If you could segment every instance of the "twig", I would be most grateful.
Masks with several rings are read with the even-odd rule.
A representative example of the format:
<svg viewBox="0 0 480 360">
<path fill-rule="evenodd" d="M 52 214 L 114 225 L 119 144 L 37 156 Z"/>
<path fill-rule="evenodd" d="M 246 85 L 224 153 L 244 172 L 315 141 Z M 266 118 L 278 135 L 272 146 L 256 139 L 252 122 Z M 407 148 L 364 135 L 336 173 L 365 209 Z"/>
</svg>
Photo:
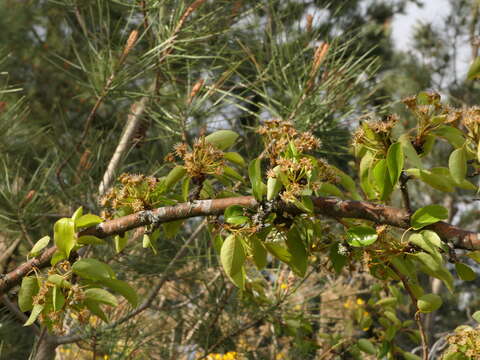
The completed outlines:
<svg viewBox="0 0 480 360">
<path fill-rule="evenodd" d="M 429 354 L 429 350 L 427 337 L 425 331 L 420 314 L 421 314 L 417 304 L 417 298 L 413 292 L 406 278 L 393 264 L 389 264 L 389 266 L 401 280 L 405 288 L 411 299 L 416 311 L 415 314 L 415 318 L 420 334 L 422 346 L 423 356 L 423 360 L 428 360 Z"/>
</svg>

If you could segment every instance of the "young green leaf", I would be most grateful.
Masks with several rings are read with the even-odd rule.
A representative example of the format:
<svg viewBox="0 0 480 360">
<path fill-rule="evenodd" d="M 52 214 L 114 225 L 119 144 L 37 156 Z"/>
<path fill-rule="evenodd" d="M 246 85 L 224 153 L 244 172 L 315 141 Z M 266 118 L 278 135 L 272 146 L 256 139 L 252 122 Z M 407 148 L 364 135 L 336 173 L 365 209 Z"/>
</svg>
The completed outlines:
<svg viewBox="0 0 480 360">
<path fill-rule="evenodd" d="M 472 316 L 473 319 L 479 323 L 480 323 L 480 311 L 476 311 Z"/>
<path fill-rule="evenodd" d="M 205 137 L 205 141 L 211 144 L 221 150 L 224 150 L 228 148 L 234 144 L 239 135 L 235 132 L 230 130 L 219 130 Z"/>
<path fill-rule="evenodd" d="M 80 218 L 83 214 L 83 208 L 81 205 L 74 213 L 71 218 L 75 223 L 79 217 Z"/>
<path fill-rule="evenodd" d="M 397 183 L 403 169 L 404 161 L 404 156 L 401 143 L 398 142 L 391 145 L 388 150 L 386 161 L 387 159 L 388 172 L 390 176 L 390 180 L 393 187 Z"/>
<path fill-rule="evenodd" d="M 23 312 L 29 311 L 33 309 L 33 297 L 38 293 L 39 289 L 38 281 L 35 276 L 28 276 L 23 278 L 20 289 L 18 295 L 18 301 L 19 309 Z"/>
<path fill-rule="evenodd" d="M 457 183 L 461 183 L 465 179 L 467 172 L 467 160 L 465 150 L 462 148 L 458 148 L 451 153 L 449 159 L 449 167 L 450 173 L 453 179 Z"/>
<path fill-rule="evenodd" d="M 92 214 L 87 214 L 78 218 L 75 222 L 76 229 L 77 228 L 90 227 L 98 224 L 103 222 L 104 220 L 100 217 L 96 215 Z"/>
<path fill-rule="evenodd" d="M 368 151 L 362 158 L 360 162 L 359 171 L 360 183 L 361 187 L 367 198 L 371 199 L 375 197 L 375 193 L 371 185 L 370 178 L 370 173 L 372 165 L 374 160 L 373 155 Z"/>
<path fill-rule="evenodd" d="M 53 255 L 51 259 L 51 265 L 54 266 L 59 262 L 67 258 L 65 254 L 61 251 L 57 250 Z"/>
<path fill-rule="evenodd" d="M 408 134 L 403 134 L 397 141 L 401 144 L 403 152 L 408 160 L 412 163 L 415 168 L 422 169 L 423 167 L 422 162 L 411 142 Z"/>
<path fill-rule="evenodd" d="M 113 269 L 107 264 L 95 259 L 91 258 L 81 259 L 75 262 L 72 266 L 72 271 L 76 274 L 83 278 L 90 280 L 97 281 L 104 279 L 114 279 L 115 275 Z"/>
<path fill-rule="evenodd" d="M 340 243 L 336 242 L 337 243 L 334 243 L 330 246 L 329 257 L 333 267 L 337 275 L 341 273 L 341 271 L 347 262 L 347 257 L 339 252 L 339 247 Z"/>
<path fill-rule="evenodd" d="M 164 182 L 165 187 L 167 190 L 172 187 L 186 175 L 186 170 L 184 166 L 177 165 L 168 174 L 165 179 Z"/>
<path fill-rule="evenodd" d="M 94 236 L 90 235 L 85 235 L 83 236 L 82 236 L 77 239 L 77 243 L 83 245 L 103 245 L 107 243 L 104 240 Z"/>
<path fill-rule="evenodd" d="M 90 300 L 84 300 L 84 303 L 85 305 L 91 313 L 95 315 L 101 319 L 105 322 L 108 322 L 108 318 L 107 317 L 101 308 L 98 302 Z"/>
<path fill-rule="evenodd" d="M 390 179 L 391 178 L 389 172 L 386 159 L 382 159 L 374 166 L 373 173 L 379 194 L 380 200 L 387 200 L 393 190 L 393 186 Z"/>
<path fill-rule="evenodd" d="M 23 326 L 29 326 L 33 324 L 44 309 L 44 305 L 38 304 L 37 304 L 33 306 L 31 313 L 28 319 L 24 324 Z"/>
<path fill-rule="evenodd" d="M 479 77 L 480 75 L 480 57 L 476 57 L 470 66 L 467 75 L 467 79 L 469 80 L 473 80 Z"/>
<path fill-rule="evenodd" d="M 116 297 L 107 291 L 103 289 L 97 288 L 90 288 L 84 291 L 85 299 L 99 303 L 101 303 L 112 306 L 117 306 L 118 304 Z"/>
<path fill-rule="evenodd" d="M 253 196 L 254 196 L 257 201 L 261 201 L 263 196 L 263 185 L 261 177 L 261 160 L 258 158 L 251 161 L 248 168 L 249 178 L 251 183 Z"/>
<path fill-rule="evenodd" d="M 246 163 L 244 159 L 239 153 L 235 152 L 228 152 L 224 153 L 224 158 L 228 161 L 242 167 L 246 165 Z"/>
<path fill-rule="evenodd" d="M 346 233 L 346 237 L 347 241 L 351 246 L 358 247 L 362 247 L 367 246 L 373 244 L 377 240 L 378 236 L 375 229 L 367 226 L 356 226 L 350 228 Z"/>
<path fill-rule="evenodd" d="M 115 279 L 102 279 L 98 281 L 103 285 L 116 292 L 123 296 L 130 304 L 134 307 L 138 306 L 138 296 L 135 290 L 129 284 L 124 281 L 119 280 Z"/>
<path fill-rule="evenodd" d="M 274 177 L 268 177 L 267 184 L 267 200 L 269 201 L 275 198 L 279 193 L 282 188 L 282 182 L 277 177 L 273 178 Z"/>
<path fill-rule="evenodd" d="M 68 259 L 71 251 L 76 244 L 75 233 L 75 226 L 74 221 L 70 218 L 62 218 L 57 221 L 54 226 L 54 242 L 57 247 L 61 252 L 65 254 Z"/>
<path fill-rule="evenodd" d="M 228 277 L 234 280 L 234 277 L 242 271 L 242 268 L 245 261 L 246 257 L 245 251 L 242 243 L 240 237 L 230 234 L 225 240 L 222 246 L 220 254 L 220 259 L 223 267 Z"/>
<path fill-rule="evenodd" d="M 437 310 L 442 304 L 442 300 L 439 295 L 433 294 L 426 294 L 417 299 L 417 303 L 418 309 L 423 313 L 429 313 Z"/>
<path fill-rule="evenodd" d="M 240 206 L 236 205 L 232 205 L 227 208 L 224 213 L 225 222 L 236 225 L 241 225 L 247 222 L 250 219 L 246 216 L 244 216 L 244 209 Z"/>
<path fill-rule="evenodd" d="M 438 205 L 429 205 L 419 209 L 411 216 L 410 223 L 413 229 L 417 230 L 434 223 L 444 220 L 448 218 L 448 210 L 442 206 Z"/>
<path fill-rule="evenodd" d="M 357 343 L 358 348 L 362 351 L 371 355 L 375 355 L 377 351 L 376 347 L 368 340 L 366 339 L 359 339 Z"/>
<path fill-rule="evenodd" d="M 125 247 L 127 245 L 128 239 L 126 235 L 120 236 L 121 235 L 116 235 L 114 238 L 114 242 L 115 250 L 117 254 L 121 252 Z"/>
<path fill-rule="evenodd" d="M 296 227 L 292 227 L 287 234 L 287 238 L 286 243 L 290 253 L 291 253 L 292 257 L 289 264 L 295 274 L 301 277 L 305 276 L 307 268 L 308 262 L 308 255 L 305 248 L 303 241 L 297 228 Z"/>
<path fill-rule="evenodd" d="M 252 236 L 250 240 L 252 244 L 252 254 L 254 262 L 258 270 L 262 270 L 265 267 L 267 263 L 267 252 L 261 241 L 256 236 Z"/>
<path fill-rule="evenodd" d="M 455 266 L 456 271 L 459 278 L 465 281 L 471 281 L 475 280 L 476 276 L 476 274 L 472 269 L 472 268 L 465 264 L 461 263 L 456 263 Z"/>
<path fill-rule="evenodd" d="M 29 256 L 34 256 L 32 257 L 38 256 L 43 249 L 47 246 L 50 240 L 50 236 L 44 236 L 34 244 L 34 245 L 29 253 Z"/>
<path fill-rule="evenodd" d="M 52 283 L 61 288 L 63 288 L 70 289 L 72 286 L 72 284 L 62 276 L 58 274 L 53 274 L 48 277 L 48 282 Z"/>
</svg>

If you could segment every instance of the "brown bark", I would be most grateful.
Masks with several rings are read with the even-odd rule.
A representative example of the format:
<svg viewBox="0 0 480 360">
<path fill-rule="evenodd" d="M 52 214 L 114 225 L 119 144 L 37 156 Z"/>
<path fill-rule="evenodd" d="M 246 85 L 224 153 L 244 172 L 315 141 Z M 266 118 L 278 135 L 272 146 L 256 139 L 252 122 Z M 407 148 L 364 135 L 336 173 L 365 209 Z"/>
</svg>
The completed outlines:
<svg viewBox="0 0 480 360">
<path fill-rule="evenodd" d="M 193 201 L 172 206 L 163 207 L 150 211 L 143 211 L 113 220 L 106 221 L 96 226 L 81 231 L 79 235 L 92 235 L 102 238 L 122 233 L 135 228 L 151 224 L 158 224 L 170 221 L 200 216 L 221 215 L 227 207 L 233 205 L 240 205 L 245 207 L 254 208 L 258 205 L 257 201 L 251 196 L 229 198 Z M 410 216 L 407 210 L 369 202 L 344 200 L 331 197 L 317 197 L 312 199 L 315 206 L 315 214 L 338 218 L 351 218 L 369 220 L 377 224 L 383 224 L 405 229 L 409 228 Z M 428 227 L 445 240 L 449 241 L 457 248 L 471 250 L 480 250 L 480 234 L 462 229 L 444 222 L 439 222 Z M 46 266 L 56 250 L 55 246 L 44 251 L 41 255 L 22 264 L 12 271 L 0 277 L 0 295 L 9 290 L 14 286 L 35 267 L 40 268 Z M 292 206 L 285 206 L 283 210 L 295 214 L 301 213 L 298 209 Z"/>
</svg>

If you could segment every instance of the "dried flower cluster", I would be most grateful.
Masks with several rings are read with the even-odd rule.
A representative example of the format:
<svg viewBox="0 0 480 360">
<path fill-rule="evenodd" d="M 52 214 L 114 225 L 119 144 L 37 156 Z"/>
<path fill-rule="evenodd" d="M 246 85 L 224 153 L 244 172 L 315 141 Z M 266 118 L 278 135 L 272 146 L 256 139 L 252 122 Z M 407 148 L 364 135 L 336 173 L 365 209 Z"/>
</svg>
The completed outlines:
<svg viewBox="0 0 480 360">
<path fill-rule="evenodd" d="M 265 122 L 264 126 L 262 126 L 256 131 L 262 136 L 271 167 L 278 165 L 277 161 L 287 149 L 291 142 L 300 153 L 310 151 L 319 147 L 321 142 L 309 132 L 305 132 L 299 133 L 293 126 L 291 122 L 284 121 L 277 119 L 273 119 Z"/>
<path fill-rule="evenodd" d="M 364 122 L 354 133 L 352 142 L 354 146 L 362 145 L 374 153 L 381 153 L 385 155 L 391 143 L 391 133 L 398 121 L 398 117 L 394 115 L 390 115 L 385 121 L 380 120 L 372 120 Z"/>
<path fill-rule="evenodd" d="M 465 109 L 462 113 L 462 123 L 467 130 L 467 134 L 477 145 L 480 140 L 480 107 L 475 106 L 470 108 Z"/>
<path fill-rule="evenodd" d="M 174 153 L 168 154 L 165 160 L 170 162 L 174 162 L 176 157 L 180 158 L 184 161 L 184 165 L 188 174 L 194 179 L 203 179 L 207 175 L 220 175 L 223 173 L 224 159 L 224 153 L 211 144 L 206 141 L 204 135 L 195 141 L 191 150 L 188 145 L 184 143 L 177 144 L 174 148 Z"/>
<path fill-rule="evenodd" d="M 453 335 L 448 336 L 447 340 L 449 344 L 449 346 L 446 351 L 442 358 L 442 359 L 446 359 L 448 355 L 458 353 L 462 354 L 469 359 L 476 359 L 480 358 L 480 327 L 475 329 L 469 326 L 459 326 L 455 331 Z"/>
<path fill-rule="evenodd" d="M 136 174 L 123 173 L 119 178 L 121 185 L 114 187 L 103 196 L 100 200 L 100 205 L 106 210 L 102 213 L 102 217 L 107 218 L 112 218 L 112 212 L 117 211 L 122 209 L 128 213 L 151 209 L 157 207 L 159 203 L 158 202 L 155 191 L 159 182 L 155 177 Z"/>
</svg>

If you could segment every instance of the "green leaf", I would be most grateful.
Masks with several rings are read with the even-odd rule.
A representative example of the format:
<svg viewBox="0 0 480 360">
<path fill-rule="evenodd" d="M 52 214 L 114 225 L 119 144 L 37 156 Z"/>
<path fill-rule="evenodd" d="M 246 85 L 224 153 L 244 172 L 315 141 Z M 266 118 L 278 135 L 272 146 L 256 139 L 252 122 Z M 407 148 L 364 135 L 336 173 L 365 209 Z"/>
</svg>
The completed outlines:
<svg viewBox="0 0 480 360">
<path fill-rule="evenodd" d="M 115 279 L 103 279 L 98 281 L 103 285 L 116 292 L 123 296 L 133 307 L 138 307 L 138 296 L 134 288 L 124 281 L 119 280 Z"/>
<path fill-rule="evenodd" d="M 320 195 L 325 196 L 323 195 L 330 196 L 335 196 L 341 198 L 345 197 L 344 196 L 343 192 L 337 187 L 333 184 L 327 183 L 323 182 L 318 190 L 318 191 Z"/>
<path fill-rule="evenodd" d="M 448 218 L 448 210 L 442 206 L 438 205 L 428 205 L 417 210 L 411 217 L 410 222 L 413 229 L 417 230 L 434 223 L 444 220 Z"/>
<path fill-rule="evenodd" d="M 422 169 L 423 167 L 422 162 L 411 142 L 408 134 L 403 134 L 398 140 L 402 147 L 403 152 L 408 160 L 412 163 L 415 168 Z"/>
<path fill-rule="evenodd" d="M 246 223 L 249 219 L 247 216 L 244 216 L 244 210 L 241 206 L 237 205 L 232 205 L 227 208 L 224 213 L 224 218 L 226 222 L 232 224 L 237 225 L 241 225 Z"/>
<path fill-rule="evenodd" d="M 221 249 L 220 256 L 221 262 L 227 276 L 238 286 L 238 284 L 233 281 L 239 279 L 234 277 L 239 274 L 242 270 L 243 265 L 245 261 L 246 257 L 245 251 L 242 243 L 240 237 L 230 234 L 225 240 L 223 244 Z"/>
<path fill-rule="evenodd" d="M 356 226 L 348 229 L 346 233 L 347 242 L 352 246 L 357 247 L 362 247 L 367 246 L 373 244 L 377 240 L 378 236 L 375 229 L 367 226 Z"/>
<path fill-rule="evenodd" d="M 401 143 L 398 142 L 391 145 L 388 150 L 387 155 L 386 161 L 387 161 L 388 170 L 390 177 L 390 181 L 393 187 L 397 183 L 400 177 L 401 173 L 403 169 L 404 161 L 404 156 Z"/>
<path fill-rule="evenodd" d="M 145 248 L 151 248 L 152 252 L 155 254 L 157 254 L 157 250 L 155 244 L 155 242 L 152 237 L 148 234 L 144 234 L 143 236 L 142 243 L 142 247 Z"/>
<path fill-rule="evenodd" d="M 329 257 L 331 262 L 334 269 L 337 274 L 340 274 L 343 268 L 347 262 L 347 258 L 346 256 L 339 253 L 339 247 L 340 243 L 336 242 L 330 246 Z"/>
<path fill-rule="evenodd" d="M 362 189 L 367 197 L 367 198 L 371 199 L 375 197 L 375 193 L 371 185 L 370 180 L 370 171 L 374 160 L 373 155 L 368 151 L 362 158 L 360 162 L 359 170 L 360 184 Z"/>
<path fill-rule="evenodd" d="M 467 75 L 467 79 L 469 80 L 473 80 L 479 77 L 480 75 L 480 57 L 476 57 L 470 66 Z"/>
<path fill-rule="evenodd" d="M 455 184 L 452 179 L 450 173 L 448 169 L 443 167 L 439 167 L 433 168 L 430 171 L 426 170 L 420 170 L 420 176 L 421 180 L 433 188 L 439 190 L 443 192 L 453 192 Z"/>
<path fill-rule="evenodd" d="M 87 235 L 85 235 L 78 238 L 77 241 L 78 244 L 87 245 L 103 245 L 107 243 L 103 240 L 95 236 Z"/>
<path fill-rule="evenodd" d="M 357 343 L 358 348 L 363 352 L 373 355 L 375 355 L 377 351 L 376 347 L 368 340 L 366 339 L 359 339 Z"/>
<path fill-rule="evenodd" d="M 305 275 L 307 269 L 308 261 L 308 255 L 306 250 L 302 239 L 299 232 L 295 226 L 289 230 L 287 234 L 287 238 L 286 243 L 289 250 L 292 256 L 289 264 L 295 274 L 301 277 Z"/>
<path fill-rule="evenodd" d="M 97 281 L 104 279 L 114 279 L 115 275 L 113 269 L 107 264 L 95 259 L 91 258 L 81 259 L 75 262 L 72 266 L 72 271 L 76 274 L 83 278 L 90 280 Z"/>
<path fill-rule="evenodd" d="M 239 135 L 235 132 L 230 130 L 219 130 L 205 137 L 205 141 L 211 144 L 221 150 L 224 150 L 232 146 L 235 142 Z"/>
<path fill-rule="evenodd" d="M 75 226 L 74 221 L 70 218 L 62 218 L 57 221 L 54 226 L 54 242 L 58 249 L 65 254 L 68 259 L 71 251 L 76 244 L 75 233 Z"/>
<path fill-rule="evenodd" d="M 314 207 L 312 199 L 308 196 L 302 196 L 300 200 L 297 200 L 293 201 L 294 205 L 301 210 L 307 213 L 313 214 L 314 212 Z"/>
<path fill-rule="evenodd" d="M 246 165 L 246 163 L 244 159 L 239 153 L 235 152 L 226 152 L 225 154 L 224 152 L 224 157 L 226 160 L 242 167 Z"/>
<path fill-rule="evenodd" d="M 179 181 L 184 177 L 187 172 L 184 166 L 177 165 L 168 174 L 165 179 L 164 185 L 167 190 L 172 187 Z"/>
<path fill-rule="evenodd" d="M 116 235 L 114 238 L 114 243 L 115 249 L 117 254 L 121 252 L 125 247 L 127 245 L 128 239 L 126 235 L 124 233 L 124 236 Z"/>
<path fill-rule="evenodd" d="M 58 274 L 53 274 L 48 277 L 48 282 L 52 283 L 61 288 L 63 288 L 70 289 L 72 286 L 72 284 L 62 276 Z"/>
<path fill-rule="evenodd" d="M 52 292 L 52 303 L 53 311 L 58 311 L 63 308 L 63 307 L 65 303 L 65 298 L 61 290 L 58 286 L 54 286 Z"/>
<path fill-rule="evenodd" d="M 442 300 L 439 295 L 433 294 L 426 294 L 417 299 L 417 305 L 420 312 L 425 313 L 429 313 L 435 311 L 440 308 L 442 304 Z"/>
<path fill-rule="evenodd" d="M 228 178 L 239 181 L 244 182 L 244 178 L 235 170 L 232 168 L 228 166 L 223 166 L 223 175 L 227 177 Z"/>
<path fill-rule="evenodd" d="M 264 244 L 269 253 L 270 253 L 278 259 L 283 262 L 289 264 L 291 260 L 292 256 L 288 250 L 288 249 L 283 246 L 279 243 L 275 242 L 265 242 Z"/>
<path fill-rule="evenodd" d="M 85 305 L 91 313 L 103 320 L 103 321 L 108 323 L 108 319 L 107 317 L 101 308 L 98 302 L 90 300 L 84 300 L 84 303 Z"/>
<path fill-rule="evenodd" d="M 374 166 L 373 173 L 379 194 L 380 200 L 387 200 L 393 190 L 393 186 L 390 180 L 390 176 L 386 159 L 382 159 Z"/>
<path fill-rule="evenodd" d="M 87 214 L 78 218 L 75 222 L 76 229 L 77 228 L 90 227 L 98 224 L 103 222 L 104 220 L 100 217 L 96 215 L 92 214 Z"/>
<path fill-rule="evenodd" d="M 23 326 L 29 326 L 33 324 L 44 309 L 44 305 L 37 304 L 33 306 L 31 313 L 28 319 L 24 324 Z"/>
<path fill-rule="evenodd" d="M 424 252 L 419 252 L 412 255 L 421 265 L 421 270 L 427 274 L 431 276 L 435 277 L 443 281 L 449 290 L 449 291 L 453 293 L 453 278 L 451 274 L 445 267 L 443 264 L 443 261 L 440 261 L 429 254 Z"/>
<path fill-rule="evenodd" d="M 427 252 L 433 256 L 436 260 L 441 262 L 442 261 L 442 257 L 439 251 L 441 244 L 437 244 L 440 246 L 437 246 L 430 241 L 430 240 L 425 238 L 422 234 L 418 233 L 414 233 L 416 234 L 412 234 L 409 238 L 409 242 L 419 247 Z"/>
<path fill-rule="evenodd" d="M 66 259 L 66 255 L 61 251 L 57 250 L 53 255 L 51 259 L 51 265 L 54 266 L 59 262 L 65 259 Z"/>
<path fill-rule="evenodd" d="M 252 243 L 252 252 L 253 260 L 258 270 L 262 270 L 266 266 L 267 262 L 267 252 L 265 248 L 262 243 L 262 241 L 255 236 L 254 236 L 249 239 Z"/>
<path fill-rule="evenodd" d="M 38 293 L 39 289 L 38 281 L 35 276 L 28 276 L 23 278 L 20 289 L 18 295 L 18 301 L 19 309 L 23 312 L 29 311 L 33 309 L 33 297 Z"/>
<path fill-rule="evenodd" d="M 451 153 L 449 159 L 449 165 L 450 173 L 453 179 L 456 183 L 460 183 L 465 179 L 467 172 L 467 160 L 465 150 L 462 148 L 458 148 Z"/>
<path fill-rule="evenodd" d="M 83 214 L 83 208 L 81 205 L 74 213 L 71 218 L 75 223 L 79 217 L 80 218 Z"/>
<path fill-rule="evenodd" d="M 222 236 L 220 234 L 216 234 L 213 238 L 213 242 L 214 248 L 219 257 L 220 256 L 221 248 L 223 244 L 224 241 Z"/>
<path fill-rule="evenodd" d="M 432 134 L 434 134 L 447 140 L 453 147 L 458 148 L 462 147 L 463 146 L 465 142 L 465 138 L 462 131 L 454 127 L 447 125 L 442 125 L 432 131 Z"/>
<path fill-rule="evenodd" d="M 91 288 L 84 291 L 85 299 L 94 302 L 106 304 L 112 306 L 118 306 L 118 302 L 115 296 L 103 289 L 97 288 Z"/>
<path fill-rule="evenodd" d="M 461 263 L 456 263 L 455 266 L 457 274 L 459 278 L 465 281 L 471 281 L 475 280 L 476 276 L 476 274 L 468 265 Z"/>
<path fill-rule="evenodd" d="M 404 359 L 405 360 L 422 360 L 421 357 L 418 356 L 414 354 L 406 352 L 403 352 L 402 355 Z"/>
<path fill-rule="evenodd" d="M 50 240 L 50 236 L 45 236 L 43 237 L 35 243 L 28 255 L 33 257 L 38 256 L 43 249 L 47 246 Z"/>
<path fill-rule="evenodd" d="M 275 198 L 279 193 L 282 188 L 282 183 L 279 178 L 268 177 L 267 184 L 267 200 L 269 201 Z"/>
<path fill-rule="evenodd" d="M 476 250 L 478 251 L 472 251 L 467 253 L 466 255 L 478 263 L 480 263 L 480 251 Z"/>
<path fill-rule="evenodd" d="M 472 316 L 473 319 L 479 323 L 480 323 L 480 311 L 476 311 Z"/>
<path fill-rule="evenodd" d="M 261 175 L 261 170 L 260 166 L 262 161 L 258 158 L 251 161 L 248 168 L 249 178 L 251 183 L 253 196 L 254 196 L 257 201 L 261 201 L 263 196 L 262 189 L 263 189 Z"/>
</svg>

